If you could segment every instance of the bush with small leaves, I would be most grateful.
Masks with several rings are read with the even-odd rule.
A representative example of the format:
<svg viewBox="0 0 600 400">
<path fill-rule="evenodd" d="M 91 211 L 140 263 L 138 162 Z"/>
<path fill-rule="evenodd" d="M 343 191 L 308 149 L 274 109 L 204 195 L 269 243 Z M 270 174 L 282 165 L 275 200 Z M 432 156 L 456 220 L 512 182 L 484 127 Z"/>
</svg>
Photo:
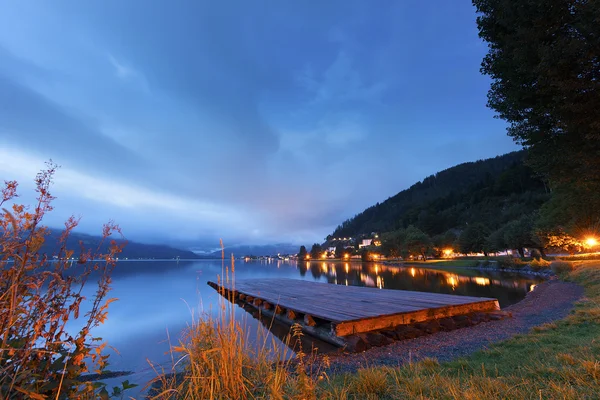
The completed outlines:
<svg viewBox="0 0 600 400">
<path fill-rule="evenodd" d="M 106 299 L 111 283 L 110 276 L 121 248 L 113 241 L 106 243 L 112 234 L 121 230 L 112 222 L 103 227 L 103 239 L 96 249 L 85 249 L 82 243 L 77 255 L 67 247 L 67 240 L 79 221 L 73 216 L 66 221 L 64 230 L 58 241 L 55 254 L 48 254 L 42 247 L 50 230 L 42 225 L 43 217 L 53 209 L 52 203 L 54 199 L 50 192 L 53 177 L 58 167 L 50 161 L 35 179 L 37 198 L 32 208 L 15 203 L 18 185 L 16 181 L 5 181 L 0 196 L 0 322 L 0 399 L 48 399 L 108 397 L 108 391 L 100 384 L 86 379 L 86 372 L 92 371 L 99 375 L 106 366 L 108 357 L 104 351 L 106 345 L 101 338 L 92 337 L 92 330 L 106 320 L 109 304 L 116 299 Z M 90 310 L 80 316 L 80 307 L 86 300 L 82 290 L 93 271 L 97 285 L 96 293 L 90 297 Z M 81 329 L 77 332 L 66 330 L 67 322 L 81 317 Z"/>
<path fill-rule="evenodd" d="M 557 260 L 550 263 L 550 267 L 553 272 L 558 275 L 559 275 L 573 271 L 574 269 L 573 263 L 566 261 L 561 260 Z"/>
</svg>

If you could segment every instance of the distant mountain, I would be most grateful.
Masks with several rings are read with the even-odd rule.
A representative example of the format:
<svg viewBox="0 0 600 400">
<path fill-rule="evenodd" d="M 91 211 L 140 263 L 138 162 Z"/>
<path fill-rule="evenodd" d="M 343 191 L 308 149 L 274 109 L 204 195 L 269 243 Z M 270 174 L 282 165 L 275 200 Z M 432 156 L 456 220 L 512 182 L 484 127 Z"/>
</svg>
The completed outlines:
<svg viewBox="0 0 600 400">
<path fill-rule="evenodd" d="M 271 245 L 242 245 L 227 247 L 225 249 L 225 257 L 230 258 L 232 253 L 237 258 L 245 256 L 267 256 L 281 254 L 296 254 L 299 249 L 299 245 L 285 244 L 273 244 Z M 221 250 L 210 253 L 200 255 L 204 258 L 221 258 Z"/>
<path fill-rule="evenodd" d="M 526 151 L 517 151 L 493 158 L 474 162 L 463 163 L 430 176 L 382 202 L 370 207 L 339 225 L 330 237 L 353 237 L 374 232 L 386 232 L 413 225 L 432 236 L 453 229 L 463 229 L 468 223 L 481 222 L 493 230 L 510 221 L 537 210 L 549 197 L 544 184 L 524 162 Z"/>
<path fill-rule="evenodd" d="M 164 245 L 146 244 L 127 240 L 123 252 L 119 254 L 119 259 L 173 259 L 178 257 L 181 259 L 198 259 L 200 257 L 192 251 L 179 249 Z M 78 253 L 78 250 L 81 248 L 80 243 L 87 249 L 95 250 L 101 241 L 101 237 L 76 232 L 72 232 L 67 243 L 67 248 L 75 251 L 75 257 Z M 52 229 L 43 246 L 41 252 L 50 255 L 55 255 L 58 249 L 57 244 L 62 231 L 56 229 Z M 106 252 L 109 240 L 103 247 L 101 251 Z M 118 244 L 123 244 L 123 240 L 114 238 Z"/>
</svg>

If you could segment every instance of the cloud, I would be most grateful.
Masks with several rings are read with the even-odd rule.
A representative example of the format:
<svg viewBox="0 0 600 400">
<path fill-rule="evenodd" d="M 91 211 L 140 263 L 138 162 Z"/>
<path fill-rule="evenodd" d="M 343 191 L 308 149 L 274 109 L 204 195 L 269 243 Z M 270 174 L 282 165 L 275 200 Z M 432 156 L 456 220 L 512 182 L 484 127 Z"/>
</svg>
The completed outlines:
<svg viewBox="0 0 600 400">
<path fill-rule="evenodd" d="M 30 179 L 49 157 L 64 167 L 57 174 L 59 201 L 56 220 L 75 211 L 91 224 L 111 218 L 121 222 L 130 238 L 160 240 L 176 237 L 192 242 L 228 237 L 230 242 L 259 243 L 289 241 L 312 242 L 320 240 L 344 219 L 422 179 L 425 171 L 447 168 L 453 163 L 514 149 L 513 143 L 504 134 L 504 126 L 485 109 L 485 94 L 489 84 L 478 72 L 482 49 L 463 45 L 477 40 L 473 7 L 442 2 L 371 6 L 359 1 L 332 1 L 315 6 L 308 3 L 235 2 L 234 6 L 217 2 L 182 2 L 176 7 L 161 3 L 149 8 L 144 0 L 59 3 L 31 6 L 24 2 L 9 2 L 0 14 L 0 146 L 2 175 Z M 479 135 L 478 145 L 459 146 Z"/>
</svg>

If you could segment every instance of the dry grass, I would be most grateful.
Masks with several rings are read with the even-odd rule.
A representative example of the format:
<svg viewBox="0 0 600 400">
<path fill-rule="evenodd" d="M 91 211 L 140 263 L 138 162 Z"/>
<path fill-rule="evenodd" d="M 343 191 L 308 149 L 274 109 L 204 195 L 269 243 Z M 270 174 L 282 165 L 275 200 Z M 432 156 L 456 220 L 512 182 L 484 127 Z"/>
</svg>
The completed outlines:
<svg viewBox="0 0 600 400">
<path fill-rule="evenodd" d="M 233 298 L 220 300 L 217 317 L 207 314 L 198 319 L 194 319 L 183 335 L 178 345 L 172 346 L 173 362 L 171 371 L 161 370 L 155 380 L 151 398 L 158 399 L 316 399 L 318 381 L 324 377 L 315 368 L 312 355 L 304 355 L 301 346 L 293 360 L 287 346 L 283 346 L 273 338 L 269 339 L 265 328 L 259 325 L 257 342 L 250 340 L 243 322 L 235 318 Z M 288 340 L 300 342 L 301 330 L 295 326 Z M 234 261 L 232 257 L 232 274 L 224 267 L 224 275 L 227 282 L 234 279 Z"/>
<path fill-rule="evenodd" d="M 538 259 L 533 259 L 529 264 L 532 270 L 537 271 L 539 271 L 550 267 L 551 263 L 549 261 L 542 259 L 544 258 L 540 258 Z"/>
</svg>

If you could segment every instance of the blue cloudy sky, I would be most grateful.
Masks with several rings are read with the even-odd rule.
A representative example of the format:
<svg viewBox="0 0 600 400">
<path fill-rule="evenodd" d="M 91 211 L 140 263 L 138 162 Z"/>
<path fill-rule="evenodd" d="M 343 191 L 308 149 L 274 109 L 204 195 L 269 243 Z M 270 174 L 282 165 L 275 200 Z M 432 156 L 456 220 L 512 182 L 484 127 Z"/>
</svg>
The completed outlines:
<svg viewBox="0 0 600 400">
<path fill-rule="evenodd" d="M 322 239 L 341 221 L 435 172 L 461 162 L 490 157 L 517 149 L 485 104 L 489 79 L 480 75 L 479 66 L 487 47 L 477 38 L 476 14 L 469 1 L 168 1 L 32 1 L 0 0 L 0 178 L 21 180 L 25 201 L 35 172 L 50 158 L 62 166 L 55 181 L 56 209 L 48 223 L 57 224 L 69 214 L 81 215 L 83 231 L 98 232 L 102 221 L 116 219 L 128 238 L 148 241 L 181 240 L 193 243 L 214 243 L 222 236 L 227 243 L 311 242 Z"/>
</svg>

